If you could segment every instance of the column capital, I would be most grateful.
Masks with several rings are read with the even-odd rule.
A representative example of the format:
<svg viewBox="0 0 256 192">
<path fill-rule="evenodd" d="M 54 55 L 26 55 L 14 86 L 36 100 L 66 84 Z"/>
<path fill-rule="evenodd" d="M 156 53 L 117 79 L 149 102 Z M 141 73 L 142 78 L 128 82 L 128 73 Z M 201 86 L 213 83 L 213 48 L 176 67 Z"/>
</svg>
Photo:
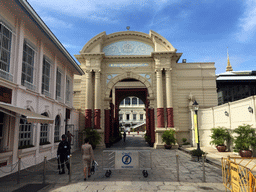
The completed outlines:
<svg viewBox="0 0 256 192">
<path fill-rule="evenodd" d="M 86 69 L 85 72 L 88 73 L 92 73 L 94 71 L 91 69 Z"/>
<path fill-rule="evenodd" d="M 168 72 L 172 71 L 172 68 L 165 68 L 165 71 Z"/>
<path fill-rule="evenodd" d="M 156 68 L 155 71 L 156 73 L 164 71 L 163 70 L 163 68 Z"/>
<path fill-rule="evenodd" d="M 96 74 L 100 74 L 101 73 L 101 69 L 95 69 L 93 70 Z"/>
</svg>

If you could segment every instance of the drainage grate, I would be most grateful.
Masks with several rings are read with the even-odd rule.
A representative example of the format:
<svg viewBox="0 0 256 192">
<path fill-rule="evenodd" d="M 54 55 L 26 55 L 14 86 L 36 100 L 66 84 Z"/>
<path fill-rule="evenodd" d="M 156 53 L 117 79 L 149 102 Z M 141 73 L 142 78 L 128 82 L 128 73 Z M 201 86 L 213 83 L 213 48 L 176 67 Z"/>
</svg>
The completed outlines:
<svg viewBox="0 0 256 192">
<path fill-rule="evenodd" d="M 13 191 L 14 192 L 36 192 L 48 185 L 49 184 L 28 184 L 18 189 Z"/>
<path fill-rule="evenodd" d="M 213 190 L 213 188 L 207 187 L 198 187 L 204 190 Z"/>
</svg>

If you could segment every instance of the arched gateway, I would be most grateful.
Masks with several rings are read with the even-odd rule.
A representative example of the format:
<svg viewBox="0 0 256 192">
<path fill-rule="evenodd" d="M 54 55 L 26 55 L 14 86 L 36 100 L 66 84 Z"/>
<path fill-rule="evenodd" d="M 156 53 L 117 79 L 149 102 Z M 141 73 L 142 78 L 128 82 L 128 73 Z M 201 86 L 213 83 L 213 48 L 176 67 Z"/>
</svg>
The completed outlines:
<svg viewBox="0 0 256 192">
<path fill-rule="evenodd" d="M 216 93 L 215 72 L 214 63 L 177 63 L 183 53 L 177 53 L 175 48 L 163 37 L 155 32 L 150 31 L 149 35 L 144 33 L 132 31 L 116 32 L 107 36 L 105 32 L 99 34 L 93 38 L 84 46 L 79 55 L 74 55 L 81 64 L 81 68 L 85 71 L 85 75 L 81 76 L 75 76 L 74 87 L 74 106 L 81 111 L 80 128 L 88 127 L 92 127 L 102 134 L 106 147 L 119 133 L 119 104 L 126 96 L 135 96 L 141 99 L 145 103 L 146 117 L 146 124 L 147 134 L 151 136 L 151 140 L 155 148 L 162 147 L 161 135 L 164 130 L 172 128 L 177 130 L 177 139 L 185 138 L 190 139 L 190 133 L 191 129 L 188 104 L 189 104 L 188 96 L 192 93 L 196 96 L 198 96 L 197 101 L 202 103 L 201 107 L 207 107 L 215 105 L 217 100 Z"/>
</svg>

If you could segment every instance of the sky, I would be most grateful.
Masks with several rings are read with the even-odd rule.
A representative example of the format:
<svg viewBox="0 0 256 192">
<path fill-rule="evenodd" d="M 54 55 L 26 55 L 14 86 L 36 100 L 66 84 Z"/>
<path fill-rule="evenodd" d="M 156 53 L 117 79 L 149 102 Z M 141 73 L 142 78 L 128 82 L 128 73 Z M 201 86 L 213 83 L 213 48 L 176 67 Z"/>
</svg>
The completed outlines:
<svg viewBox="0 0 256 192">
<path fill-rule="evenodd" d="M 137 31 L 149 34 L 150 29 L 161 35 L 165 38 L 176 48 L 178 53 L 184 53 L 179 61 L 181 63 L 183 58 L 190 62 L 215 62 L 216 74 L 222 73 L 226 71 L 227 61 L 227 46 L 231 65 L 234 71 L 243 71 L 256 70 L 256 0 L 148 0 L 47 0 L 27 0 L 37 13 L 72 56 L 77 55 L 82 48 L 91 38 L 104 31 L 108 34 L 127 30 L 126 27 L 130 25 L 130 31 Z"/>
</svg>

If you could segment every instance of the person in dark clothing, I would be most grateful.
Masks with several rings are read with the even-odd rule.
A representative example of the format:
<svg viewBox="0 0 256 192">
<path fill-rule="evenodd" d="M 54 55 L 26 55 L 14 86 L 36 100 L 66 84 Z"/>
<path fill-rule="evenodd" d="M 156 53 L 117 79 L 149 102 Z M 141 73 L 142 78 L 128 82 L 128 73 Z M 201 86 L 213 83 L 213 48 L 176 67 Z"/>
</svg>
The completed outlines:
<svg viewBox="0 0 256 192">
<path fill-rule="evenodd" d="M 68 175 L 70 172 L 70 165 L 68 161 L 68 160 L 70 157 L 70 145 L 68 141 L 66 141 L 66 136 L 64 135 L 62 135 L 62 140 L 59 144 L 57 152 L 57 156 L 61 164 L 61 168 L 62 170 L 63 171 L 59 170 L 59 174 L 65 174 L 64 163 L 65 162 L 66 162 L 66 166 L 68 170 Z"/>
</svg>

